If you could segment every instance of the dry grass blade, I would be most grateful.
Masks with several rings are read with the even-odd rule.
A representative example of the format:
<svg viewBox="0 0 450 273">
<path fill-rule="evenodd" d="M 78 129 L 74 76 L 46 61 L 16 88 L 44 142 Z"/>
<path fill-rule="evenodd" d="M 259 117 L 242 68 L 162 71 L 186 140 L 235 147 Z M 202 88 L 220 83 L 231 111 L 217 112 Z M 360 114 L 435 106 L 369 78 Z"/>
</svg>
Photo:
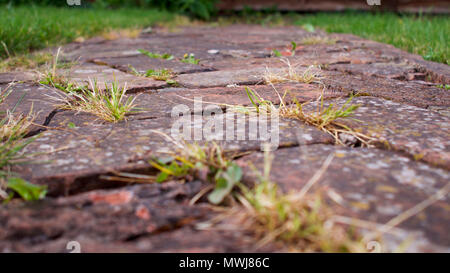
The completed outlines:
<svg viewBox="0 0 450 273">
<path fill-rule="evenodd" d="M 299 72 L 297 68 L 291 64 L 288 59 L 279 59 L 287 65 L 287 69 L 281 72 L 276 73 L 271 71 L 266 66 L 266 70 L 263 76 L 264 81 L 269 84 L 279 83 L 286 82 L 293 82 L 308 83 L 319 82 L 321 77 L 320 68 L 314 66 L 310 66 L 305 70 L 303 72 Z"/>
</svg>

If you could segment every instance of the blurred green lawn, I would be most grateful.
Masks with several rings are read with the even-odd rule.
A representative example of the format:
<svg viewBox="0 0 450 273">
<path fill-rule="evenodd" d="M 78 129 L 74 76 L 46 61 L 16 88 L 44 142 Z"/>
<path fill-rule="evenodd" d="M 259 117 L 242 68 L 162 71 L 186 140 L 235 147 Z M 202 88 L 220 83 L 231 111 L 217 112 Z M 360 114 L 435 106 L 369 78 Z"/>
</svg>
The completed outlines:
<svg viewBox="0 0 450 273">
<path fill-rule="evenodd" d="M 0 6 L 0 60 L 15 55 L 25 54 L 31 51 L 72 41 L 78 37 L 90 37 L 111 29 L 142 27 L 148 26 L 158 22 L 168 22 L 174 19 L 176 15 L 166 12 L 152 9 L 124 8 L 115 10 L 103 9 L 69 8 L 26 6 L 10 7 Z M 310 24 L 330 32 L 351 33 L 366 38 L 390 44 L 407 51 L 421 55 L 428 60 L 449 64 L 450 21 L 448 16 L 427 16 L 407 15 L 401 16 L 391 13 L 374 14 L 370 13 L 345 12 L 337 13 L 296 14 L 274 16 L 286 24 L 292 24 L 300 26 Z M 275 17 L 272 15 L 256 16 L 256 20 L 248 20 L 253 14 L 240 14 L 243 21 L 255 23 L 266 23 Z"/>
</svg>

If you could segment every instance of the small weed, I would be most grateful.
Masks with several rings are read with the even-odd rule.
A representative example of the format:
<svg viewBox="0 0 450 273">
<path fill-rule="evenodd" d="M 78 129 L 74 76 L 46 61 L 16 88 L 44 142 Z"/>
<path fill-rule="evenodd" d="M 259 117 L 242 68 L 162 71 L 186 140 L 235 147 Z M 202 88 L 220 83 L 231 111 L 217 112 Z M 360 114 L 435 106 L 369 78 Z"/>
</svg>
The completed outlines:
<svg viewBox="0 0 450 273">
<path fill-rule="evenodd" d="M 209 202 L 213 204 L 220 204 L 225 200 L 240 181 L 242 176 L 242 169 L 235 163 L 231 160 L 237 155 L 231 155 L 227 153 L 216 143 L 206 144 L 204 146 L 194 143 L 180 142 L 161 132 L 157 131 L 154 132 L 162 135 L 174 144 L 176 148 L 174 152 L 170 152 L 167 157 L 153 158 L 148 162 L 160 172 L 156 175 L 147 175 L 127 173 L 116 173 L 116 176 L 102 176 L 101 178 L 106 180 L 136 183 L 151 183 L 155 182 L 160 183 L 174 179 L 184 181 L 189 181 L 196 179 L 211 183 L 214 189 L 208 196 Z M 197 197 L 200 198 L 205 192 L 201 192 Z"/>
<path fill-rule="evenodd" d="M 0 120 L 0 198 L 8 200 L 13 197 L 13 194 L 8 195 L 5 190 L 9 189 L 19 194 L 24 200 L 35 200 L 43 198 L 46 193 L 46 187 L 33 185 L 20 178 L 14 173 L 10 171 L 11 166 L 21 164 L 27 163 L 27 157 L 21 152 L 26 146 L 32 142 L 36 138 L 23 139 L 28 132 L 28 128 L 32 124 L 34 117 L 31 110 L 28 116 L 20 115 L 16 118 L 13 114 L 15 107 L 11 110 L 6 111 L 6 116 Z"/>
<path fill-rule="evenodd" d="M 313 36 L 306 38 L 301 41 L 301 44 L 308 45 L 324 44 L 328 45 L 332 45 L 336 43 L 337 41 L 338 40 L 325 36 Z"/>
<path fill-rule="evenodd" d="M 289 51 L 282 51 L 284 52 L 289 56 L 295 56 L 295 52 L 297 47 L 297 43 L 293 41 L 291 41 L 291 47 Z M 282 57 L 284 55 L 278 50 L 274 49 L 273 51 L 272 49 L 272 56 L 278 57 Z"/>
<path fill-rule="evenodd" d="M 221 148 L 215 142 L 210 145 L 201 146 L 197 144 L 183 143 L 184 144 L 176 143 L 179 149 L 172 157 L 164 159 L 157 159 L 150 162 L 153 167 L 157 168 L 160 172 L 156 179 L 157 182 L 163 182 L 169 179 L 184 177 L 189 176 L 213 183 L 215 186 L 214 190 L 208 195 L 208 200 L 214 204 L 219 204 L 230 194 L 234 186 L 238 184 L 242 176 L 242 170 L 237 164 L 230 160 Z"/>
<path fill-rule="evenodd" d="M 280 51 L 275 49 L 273 50 L 272 51 L 272 55 L 276 56 L 277 57 L 282 57 L 282 55 Z"/>
<path fill-rule="evenodd" d="M 173 72 L 171 70 L 165 69 L 156 70 L 150 69 L 151 70 L 147 70 L 145 74 L 146 77 L 150 77 L 156 80 L 162 81 L 166 81 L 170 79 L 174 76 Z"/>
<path fill-rule="evenodd" d="M 69 110 L 90 113 L 99 117 L 109 122 L 117 122 L 123 120 L 136 106 L 134 103 L 136 97 L 129 96 L 125 101 L 126 85 L 120 88 L 117 82 L 112 83 L 110 87 L 105 83 L 105 89 L 99 88 L 96 81 L 90 81 L 90 89 L 84 88 L 77 90 L 77 92 L 70 92 L 55 99 L 64 103 L 58 108 Z"/>
<path fill-rule="evenodd" d="M 38 186 L 27 182 L 19 177 L 9 169 L 14 165 L 25 164 L 29 161 L 22 151 L 26 146 L 32 142 L 36 138 L 30 138 L 25 140 L 22 138 L 16 139 L 10 138 L 0 143 L 0 197 L 4 199 L 8 199 L 12 198 L 12 195 L 8 195 L 5 191 L 5 189 L 10 189 L 20 195 L 24 199 L 28 201 L 42 199 L 46 193 L 46 186 Z"/>
<path fill-rule="evenodd" d="M 291 56 L 294 56 L 295 54 L 295 52 L 297 47 L 297 43 L 293 41 L 291 41 Z"/>
<path fill-rule="evenodd" d="M 29 126 L 33 123 L 34 117 L 31 110 L 29 115 L 24 115 L 20 114 L 19 116 L 15 116 L 8 110 L 5 117 L 0 121 L 0 140 L 3 141 L 10 139 L 14 141 L 23 138 L 28 132 Z"/>
<path fill-rule="evenodd" d="M 280 73 L 275 73 L 271 72 L 267 67 L 265 73 L 263 76 L 264 81 L 270 84 L 286 82 L 293 82 L 308 83 L 317 82 L 320 78 L 320 68 L 313 66 L 309 66 L 306 70 L 301 73 L 298 72 L 297 69 L 290 64 L 289 60 L 285 59 L 279 59 L 283 62 L 288 66 L 287 70 Z"/>
<path fill-rule="evenodd" d="M 54 58 L 50 69 L 47 69 L 47 71 L 41 75 L 39 82 L 41 84 L 47 85 L 53 87 L 62 91 L 66 93 L 76 92 L 81 90 L 81 88 L 75 84 L 70 82 L 68 79 L 63 76 L 58 74 L 57 71 L 58 65 L 59 67 L 58 60 L 60 52 L 60 48 L 59 48 Z"/>
<path fill-rule="evenodd" d="M 195 58 L 195 55 L 192 53 L 188 54 L 186 53 L 180 61 L 185 63 L 198 65 L 200 61 L 200 60 Z"/>
<path fill-rule="evenodd" d="M 439 84 L 441 85 L 438 85 L 435 87 L 447 90 L 450 90 L 450 85 L 448 84 L 443 85 L 445 84 L 443 84 Z"/>
<path fill-rule="evenodd" d="M 141 54 L 145 55 L 150 58 L 159 59 L 171 60 L 174 59 L 174 56 L 170 54 L 166 53 L 162 54 L 149 52 L 149 51 L 141 49 L 138 49 L 138 50 Z"/>
</svg>

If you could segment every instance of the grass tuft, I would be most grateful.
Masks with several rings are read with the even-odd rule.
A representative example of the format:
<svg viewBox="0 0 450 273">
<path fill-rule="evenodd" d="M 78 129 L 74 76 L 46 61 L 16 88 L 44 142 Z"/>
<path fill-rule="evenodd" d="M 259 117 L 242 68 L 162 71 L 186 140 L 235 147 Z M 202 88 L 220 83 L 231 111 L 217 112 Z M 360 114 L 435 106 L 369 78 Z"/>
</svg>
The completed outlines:
<svg viewBox="0 0 450 273">
<path fill-rule="evenodd" d="M 11 171 L 11 167 L 15 165 L 23 164 L 28 162 L 28 157 L 22 152 L 24 148 L 34 140 L 34 137 L 26 139 L 24 138 L 29 131 L 29 126 L 33 123 L 34 117 L 32 114 L 32 110 L 30 110 L 30 114 L 15 116 L 13 114 L 14 109 L 7 111 L 5 116 L 0 120 L 0 199 L 10 200 L 16 191 L 24 200 L 35 200 L 43 198 L 46 193 L 46 187 L 34 185 L 18 177 L 18 175 Z M 11 91 L 3 90 L 1 103 Z M 7 192 L 8 189 L 12 191 L 9 195 Z"/>
<path fill-rule="evenodd" d="M 119 87 L 117 82 L 112 83 L 110 87 L 105 83 L 105 89 L 100 89 L 96 81 L 90 81 L 90 89 L 86 88 L 82 88 L 76 91 L 72 91 L 66 94 L 59 96 L 58 98 L 54 97 L 54 99 L 63 103 L 57 106 L 62 109 L 89 113 L 109 122 L 117 122 L 125 119 L 127 115 L 131 113 L 136 108 L 135 101 L 136 97 L 130 96 L 126 99 L 125 96 L 127 90 L 126 83 L 123 87 Z"/>
<path fill-rule="evenodd" d="M 155 59 L 161 59 L 170 60 L 174 59 L 174 56 L 170 54 L 166 53 L 162 54 L 150 52 L 146 50 L 142 49 L 138 49 L 139 52 L 144 55 L 150 58 Z"/>
<path fill-rule="evenodd" d="M 264 81 L 269 84 L 281 83 L 286 82 L 293 82 L 308 83 L 318 82 L 321 77 L 320 75 L 321 69 L 315 66 L 310 66 L 304 71 L 300 73 L 296 70 L 298 69 L 292 65 L 288 59 L 283 59 L 282 57 L 281 61 L 287 65 L 287 69 L 282 72 L 276 73 L 271 71 L 267 67 L 263 77 Z"/>
</svg>

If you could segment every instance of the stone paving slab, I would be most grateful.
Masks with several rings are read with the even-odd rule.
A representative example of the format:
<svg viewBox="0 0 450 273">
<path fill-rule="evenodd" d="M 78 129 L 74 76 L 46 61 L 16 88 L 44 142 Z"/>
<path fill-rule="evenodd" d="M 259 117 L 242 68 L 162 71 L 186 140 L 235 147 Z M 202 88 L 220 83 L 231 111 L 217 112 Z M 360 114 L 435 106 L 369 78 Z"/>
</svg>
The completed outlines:
<svg viewBox="0 0 450 273">
<path fill-rule="evenodd" d="M 128 93 L 160 88 L 167 87 L 167 83 L 163 81 L 157 81 L 150 78 L 140 77 L 135 76 L 110 67 L 93 64 L 81 64 L 72 67 L 68 70 L 61 71 L 59 72 L 79 86 L 90 86 L 90 81 L 94 82 L 96 80 L 99 87 L 103 89 L 107 86 L 110 88 L 112 83 L 117 82 L 120 87 L 127 86 Z"/>
<path fill-rule="evenodd" d="M 389 151 L 384 151 L 362 148 L 355 149 L 326 145 L 311 145 L 298 147 L 280 149 L 274 152 L 274 158 L 271 170 L 271 178 L 285 190 L 301 190 L 322 165 L 326 158 L 331 154 L 335 154 L 333 161 L 315 188 L 326 187 L 331 189 L 343 198 L 340 206 L 336 205 L 336 213 L 354 216 L 382 224 L 431 196 L 448 183 L 450 176 L 448 172 L 411 159 Z M 403 223 L 400 227 L 423 231 L 428 239 L 438 245 L 450 247 L 450 240 L 447 229 L 450 223 L 448 208 L 449 196 L 443 200 L 439 201 L 421 213 Z M 263 169 L 263 153 L 256 153 L 239 159 L 244 167 L 250 162 L 254 163 L 257 169 Z"/>
<path fill-rule="evenodd" d="M 7 72 L 5 73 L 0 73 L 0 83 L 1 85 L 10 83 L 15 82 L 30 82 L 35 81 L 38 76 L 34 73 L 30 72 Z"/>
<path fill-rule="evenodd" d="M 350 76 L 337 72 L 331 71 L 323 74 L 322 82 L 332 91 L 342 92 L 348 94 L 359 94 L 382 98 L 397 102 L 425 108 L 436 107 L 448 107 L 450 104 L 450 97 L 447 90 L 439 88 L 422 81 L 405 81 L 376 77 L 372 77 L 361 75 L 354 75 Z"/>
<path fill-rule="evenodd" d="M 42 154 L 35 163 L 15 167 L 15 171 L 31 182 L 48 185 L 49 195 L 71 194 L 97 188 L 117 186 L 117 183 L 99 180 L 97 176 L 114 171 L 141 169 L 145 169 L 149 167 L 147 160 L 154 156 L 167 156 L 168 152 L 173 151 L 174 145 L 152 130 L 156 130 L 171 136 L 171 128 L 174 127 L 175 136 L 184 132 L 176 126 L 177 120 L 169 118 L 158 118 L 138 120 L 114 125 L 110 124 L 100 124 L 80 127 L 68 130 L 51 130 L 42 133 L 40 137 L 26 147 L 25 152 Z M 257 126 L 258 121 L 247 119 L 242 128 L 237 125 L 237 115 L 230 116 L 220 115 L 211 118 L 193 117 L 186 124 L 192 128 L 190 136 L 194 141 L 194 129 L 199 127 L 206 128 L 206 124 L 216 119 L 225 123 L 232 122 L 235 128 L 227 139 L 226 126 L 221 133 L 213 128 L 212 133 L 218 139 L 208 139 L 203 137 L 197 142 L 215 141 L 227 150 L 240 152 L 260 149 L 265 141 L 260 139 L 256 140 L 250 140 L 249 129 L 251 125 Z M 294 120 L 280 120 L 279 146 L 287 146 L 306 145 L 314 143 L 332 143 L 333 139 L 325 133 L 317 129 Z M 272 129 L 269 122 L 267 130 L 270 137 Z M 241 140 L 237 137 L 241 135 L 245 138 Z"/>
<path fill-rule="evenodd" d="M 256 251 L 254 238 L 236 231 L 198 230 L 198 224 L 216 214 L 204 203 L 188 207 L 189 200 L 204 186 L 199 182 L 138 185 L 102 180 L 100 176 L 118 171 L 151 174 L 155 172 L 146 161 L 151 157 L 163 155 L 174 149 L 174 145 L 151 130 L 156 130 L 170 135 L 172 126 L 181 120 L 171 117 L 174 107 L 190 119 L 185 125 L 192 128 L 214 128 L 212 118 L 198 116 L 212 111 L 209 107 L 217 105 L 215 119 L 224 121 L 225 125 L 245 120 L 245 130 L 235 127 L 227 139 L 216 140 L 224 149 L 246 154 L 238 160 L 244 168 L 246 182 L 253 182 L 248 165 L 252 161 L 261 170 L 262 162 L 261 146 L 266 140 L 250 140 L 249 127 L 257 124 L 254 118 L 242 118 L 232 111 L 231 105 L 251 105 L 243 87 L 247 85 L 266 99 L 279 103 L 279 98 L 274 88 L 281 94 L 290 89 L 285 101 L 292 104 L 294 96 L 301 103 L 316 100 L 324 92 L 325 103 L 343 104 L 350 94 L 359 94 L 352 101 L 361 105 L 353 116 L 362 121 L 340 120 L 353 129 L 376 137 L 374 148 L 336 146 L 332 137 L 323 131 L 297 120 L 280 119 L 279 139 L 271 174 L 284 190 L 300 190 L 331 153 L 335 154 L 332 164 L 316 186 L 326 186 L 326 193 L 334 192 L 342 201 L 332 206 L 336 213 L 384 223 L 432 195 L 449 182 L 449 117 L 450 97 L 448 91 L 438 85 L 449 84 L 450 70 L 448 65 L 434 63 L 390 46 L 346 34 L 326 34 L 321 31 L 310 33 L 299 27 L 266 27 L 246 25 L 233 25 L 220 27 L 181 27 L 172 32 L 160 27 L 134 38 L 105 39 L 99 37 L 65 45 L 60 59 L 76 62 L 72 68 L 58 71 L 82 86 L 95 77 L 102 88 L 114 81 L 128 86 L 128 96 L 135 96 L 140 111 L 128 116 L 127 120 L 113 124 L 101 120 L 90 114 L 57 110 L 46 95 L 61 91 L 37 85 L 34 73 L 0 73 L 0 88 L 13 81 L 21 81 L 2 105 L 0 111 L 12 108 L 20 97 L 26 94 L 16 110 L 27 114 L 32 102 L 37 122 L 50 128 L 26 148 L 26 152 L 41 153 L 36 163 L 13 168 L 28 181 L 49 186 L 49 197 L 37 203 L 26 204 L 17 199 L 0 208 L 0 223 L 7 228 L 0 230 L 0 252 L 62 252 L 68 241 L 76 240 L 83 244 L 84 251 L 175 252 L 237 252 Z M 450 251 L 448 201 L 448 196 L 401 224 L 402 233 L 388 237 L 386 248 L 392 251 L 410 235 L 415 235 L 410 251 Z M 286 64 L 272 53 L 277 49 L 300 74 L 312 65 L 321 67 L 320 80 L 310 84 L 296 83 L 266 85 L 262 77 L 267 69 L 275 73 L 286 71 Z M 148 69 L 168 68 L 175 72 L 178 86 L 171 86 L 165 82 L 133 75 L 129 65 L 142 72 Z M 173 60 L 152 59 L 140 53 L 138 49 L 175 55 Z M 200 61 L 198 65 L 180 62 L 185 53 L 193 53 Z M 195 108 L 193 99 L 202 97 L 202 108 Z M 291 50 L 291 40 L 298 44 L 294 55 Z M 320 42 L 309 44 L 304 41 L 318 37 Z M 212 136 L 221 137 L 220 130 L 213 130 Z M 264 251 L 277 251 L 281 249 L 268 246 Z M 274 132 L 269 122 L 268 133 Z M 312 110 L 313 104 L 304 109 Z M 185 136 L 196 135 L 192 131 Z"/>
<path fill-rule="evenodd" d="M 140 73 L 145 73 L 149 70 L 157 70 L 166 69 L 178 74 L 191 73 L 202 72 L 207 71 L 212 69 L 198 65 L 185 63 L 175 60 L 167 60 L 161 59 L 151 58 L 141 55 L 136 55 L 138 56 L 124 57 L 98 58 L 92 60 L 93 63 L 100 65 L 106 65 L 128 73 L 134 73 L 133 68 Z"/>
<path fill-rule="evenodd" d="M 119 190 L 107 191 L 96 191 L 68 198 L 51 199 L 34 205 L 12 204 L 0 208 L 0 218 L 4 224 L 0 234 L 0 252 L 67 252 L 66 246 L 69 241 L 79 241 L 83 252 L 216 252 L 251 251 L 255 249 L 253 245 L 242 240 L 243 235 L 239 236 L 230 232 L 204 231 L 195 229 L 195 224 L 214 215 L 213 211 L 204 205 L 187 205 L 191 198 L 205 186 L 198 182 L 193 182 L 185 184 L 171 182 L 163 184 L 155 184 L 128 186 Z"/>
</svg>

